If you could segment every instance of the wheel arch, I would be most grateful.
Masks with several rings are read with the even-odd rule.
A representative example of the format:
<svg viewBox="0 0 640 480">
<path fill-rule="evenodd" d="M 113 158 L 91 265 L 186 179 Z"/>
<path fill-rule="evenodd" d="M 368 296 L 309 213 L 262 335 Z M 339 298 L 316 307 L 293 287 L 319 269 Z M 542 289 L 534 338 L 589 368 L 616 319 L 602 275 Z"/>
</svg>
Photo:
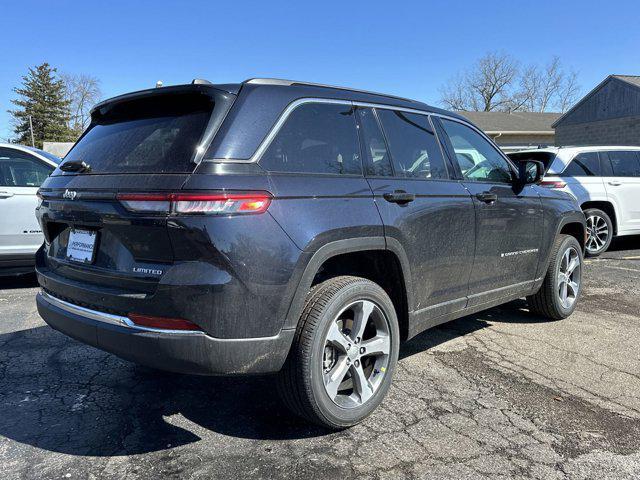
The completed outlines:
<svg viewBox="0 0 640 480">
<path fill-rule="evenodd" d="M 611 220 L 613 225 L 614 235 L 616 235 L 618 231 L 618 218 L 616 205 L 612 202 L 607 200 L 602 200 L 600 201 L 588 201 L 584 202 L 580 205 L 583 212 L 588 209 L 594 208 L 599 209 L 605 212 L 609 216 Z"/>
<path fill-rule="evenodd" d="M 284 328 L 293 328 L 297 326 L 306 296 L 314 284 L 335 276 L 349 274 L 367 278 L 379 284 L 389 295 L 395 305 L 401 332 L 401 338 L 405 340 L 408 330 L 409 312 L 413 296 L 410 280 L 410 266 L 405 252 L 397 241 L 387 243 L 384 237 L 361 237 L 333 241 L 326 244 L 313 253 L 305 266 L 287 313 Z M 391 271 L 381 271 L 381 267 L 391 269 Z"/>
</svg>

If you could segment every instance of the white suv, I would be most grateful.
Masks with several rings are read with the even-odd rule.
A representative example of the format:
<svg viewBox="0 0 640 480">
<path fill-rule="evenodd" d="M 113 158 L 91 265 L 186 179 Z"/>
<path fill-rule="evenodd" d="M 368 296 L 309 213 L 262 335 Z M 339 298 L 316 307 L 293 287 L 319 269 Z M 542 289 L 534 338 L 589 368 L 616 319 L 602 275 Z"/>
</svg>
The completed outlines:
<svg viewBox="0 0 640 480">
<path fill-rule="evenodd" d="M 61 160 L 55 156 L 40 150 L 19 145 L 0 144 L 0 275 L 11 275 L 33 270 L 35 259 L 34 254 L 43 242 L 43 235 L 35 216 L 35 211 L 38 200 L 36 194 L 39 186 L 50 174 Z"/>
<path fill-rule="evenodd" d="M 560 147 L 529 150 L 508 154 L 513 160 L 520 161 L 528 159 L 539 160 L 545 164 L 545 176 L 541 185 L 569 192 L 577 199 L 583 210 L 587 219 L 588 238 L 586 245 L 586 253 L 591 256 L 596 256 L 607 250 L 614 236 L 640 234 L 640 147 L 622 146 L 594 146 L 592 147 Z"/>
</svg>

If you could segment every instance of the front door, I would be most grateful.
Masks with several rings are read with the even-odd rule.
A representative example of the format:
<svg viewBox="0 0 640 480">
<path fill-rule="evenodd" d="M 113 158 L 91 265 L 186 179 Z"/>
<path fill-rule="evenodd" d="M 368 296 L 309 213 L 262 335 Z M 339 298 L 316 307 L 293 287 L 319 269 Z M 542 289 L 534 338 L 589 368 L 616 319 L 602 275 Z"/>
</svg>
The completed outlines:
<svg viewBox="0 0 640 480">
<path fill-rule="evenodd" d="M 469 276 L 473 260 L 475 237 L 475 220 L 473 203 L 469 194 L 459 181 L 449 179 L 444 157 L 428 116 L 382 108 L 358 108 L 358 116 L 366 167 L 367 179 L 374 193 L 375 201 L 383 221 L 388 247 L 393 249 L 399 246 L 406 254 L 410 271 L 412 297 L 409 309 L 416 313 L 411 326 L 414 333 L 427 327 L 429 320 L 465 308 Z"/>
<path fill-rule="evenodd" d="M 536 274 L 542 231 L 542 214 L 541 201 L 535 187 L 529 185 L 518 187 L 514 183 L 515 169 L 498 149 L 474 128 L 453 120 L 441 119 L 441 124 L 448 138 L 447 147 L 454 159 L 463 184 L 474 200 L 476 219 L 476 239 L 475 258 L 469 285 L 469 306 L 485 303 L 507 296 L 531 286 Z"/>
</svg>

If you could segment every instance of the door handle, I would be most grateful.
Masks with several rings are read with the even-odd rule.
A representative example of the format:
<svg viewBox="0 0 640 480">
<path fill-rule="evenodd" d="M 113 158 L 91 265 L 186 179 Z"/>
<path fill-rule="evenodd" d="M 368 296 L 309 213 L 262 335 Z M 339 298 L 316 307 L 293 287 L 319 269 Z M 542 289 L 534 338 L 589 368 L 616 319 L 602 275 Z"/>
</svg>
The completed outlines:
<svg viewBox="0 0 640 480">
<path fill-rule="evenodd" d="M 13 196 L 14 196 L 14 194 L 10 192 L 0 191 L 0 199 L 9 198 Z"/>
<path fill-rule="evenodd" d="M 612 186 L 620 186 L 621 184 L 621 182 L 615 181 L 609 181 L 608 184 Z"/>
<path fill-rule="evenodd" d="M 397 190 L 391 193 L 384 193 L 383 198 L 387 201 L 392 203 L 405 204 L 415 200 L 415 194 L 406 192 L 401 190 Z"/>
<path fill-rule="evenodd" d="M 498 197 L 496 194 L 488 192 L 484 192 L 476 194 L 476 198 L 481 201 L 488 204 L 491 204 L 497 201 Z"/>
</svg>

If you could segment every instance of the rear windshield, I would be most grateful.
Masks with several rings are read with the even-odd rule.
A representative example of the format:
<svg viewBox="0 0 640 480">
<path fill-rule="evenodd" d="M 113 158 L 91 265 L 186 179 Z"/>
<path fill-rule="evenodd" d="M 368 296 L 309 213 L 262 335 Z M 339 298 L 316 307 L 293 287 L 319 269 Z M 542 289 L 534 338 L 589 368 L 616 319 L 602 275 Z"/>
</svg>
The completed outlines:
<svg viewBox="0 0 640 480">
<path fill-rule="evenodd" d="M 195 166 L 192 162 L 196 149 L 210 119 L 214 106 L 214 99 L 206 95 L 195 93 L 181 93 L 183 94 L 159 95 L 119 103 L 104 112 L 95 112 L 88 130 L 66 156 L 65 161 L 83 161 L 90 166 L 90 174 L 111 173 L 191 173 Z"/>
<path fill-rule="evenodd" d="M 556 157 L 556 154 L 552 152 L 541 152 L 517 152 L 508 154 L 509 157 L 516 162 L 520 162 L 530 160 L 539 161 L 543 162 L 545 169 L 545 173 L 548 171 L 553 161 Z"/>
</svg>

